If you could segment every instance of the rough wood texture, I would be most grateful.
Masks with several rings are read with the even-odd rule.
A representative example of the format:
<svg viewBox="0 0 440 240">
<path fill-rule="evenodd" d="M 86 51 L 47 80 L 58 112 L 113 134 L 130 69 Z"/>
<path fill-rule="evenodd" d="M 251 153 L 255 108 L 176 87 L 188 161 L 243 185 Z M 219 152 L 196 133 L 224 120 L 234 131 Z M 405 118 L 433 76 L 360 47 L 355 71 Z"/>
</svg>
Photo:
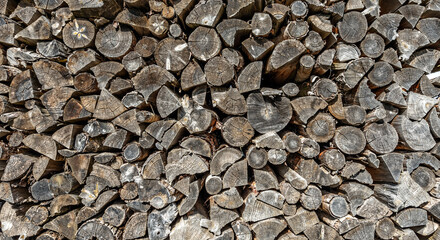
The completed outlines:
<svg viewBox="0 0 440 240">
<path fill-rule="evenodd" d="M 440 201 L 440 119 L 439 115 L 440 75 L 440 0 L 434 0 L 278 0 L 274 1 L 254 0 L 95 0 L 2 0 L 0 7 L 0 239 L 29 239 L 46 240 L 69 239 L 231 240 L 382 239 L 439 239 Z"/>
</svg>

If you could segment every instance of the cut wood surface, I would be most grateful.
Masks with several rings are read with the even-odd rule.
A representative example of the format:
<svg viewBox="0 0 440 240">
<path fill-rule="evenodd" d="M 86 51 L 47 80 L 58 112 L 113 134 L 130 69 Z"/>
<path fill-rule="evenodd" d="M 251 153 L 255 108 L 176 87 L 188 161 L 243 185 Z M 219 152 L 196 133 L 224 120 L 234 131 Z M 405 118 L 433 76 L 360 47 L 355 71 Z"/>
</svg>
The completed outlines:
<svg viewBox="0 0 440 240">
<path fill-rule="evenodd" d="M 325 240 L 329 239 L 372 240 L 429 240 L 440 239 L 440 50 L 440 0 L 169 0 L 0 0 L 0 240 L 25 239 L 50 240 L 70 239 L 147 240 Z"/>
</svg>

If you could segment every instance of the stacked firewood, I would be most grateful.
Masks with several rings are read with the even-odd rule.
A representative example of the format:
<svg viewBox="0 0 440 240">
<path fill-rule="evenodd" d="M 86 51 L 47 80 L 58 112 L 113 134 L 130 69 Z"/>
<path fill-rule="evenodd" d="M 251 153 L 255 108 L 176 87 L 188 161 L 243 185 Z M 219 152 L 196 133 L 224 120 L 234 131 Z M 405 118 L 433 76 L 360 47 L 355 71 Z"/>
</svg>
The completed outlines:
<svg viewBox="0 0 440 240">
<path fill-rule="evenodd" d="M 440 0 L 168 0 L 0 0 L 0 240 L 29 239 L 45 240 L 68 239 L 231 240 L 380 239 L 440 239 L 440 119 L 439 115 L 440 75 Z"/>
</svg>

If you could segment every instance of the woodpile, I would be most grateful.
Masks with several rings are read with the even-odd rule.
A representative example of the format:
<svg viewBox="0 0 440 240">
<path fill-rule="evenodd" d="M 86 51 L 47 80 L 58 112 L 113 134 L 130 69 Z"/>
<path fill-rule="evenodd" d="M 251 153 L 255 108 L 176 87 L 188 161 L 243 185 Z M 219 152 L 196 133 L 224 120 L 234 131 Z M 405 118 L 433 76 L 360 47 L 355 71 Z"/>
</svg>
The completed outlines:
<svg viewBox="0 0 440 240">
<path fill-rule="evenodd" d="M 440 64 L 440 0 L 227 0 L 95 0 L 0 0 L 0 240 L 25 239 L 48 240 L 68 239 L 231 240 L 290 240 L 345 239 L 354 240 L 395 239 L 440 240 Z"/>
</svg>

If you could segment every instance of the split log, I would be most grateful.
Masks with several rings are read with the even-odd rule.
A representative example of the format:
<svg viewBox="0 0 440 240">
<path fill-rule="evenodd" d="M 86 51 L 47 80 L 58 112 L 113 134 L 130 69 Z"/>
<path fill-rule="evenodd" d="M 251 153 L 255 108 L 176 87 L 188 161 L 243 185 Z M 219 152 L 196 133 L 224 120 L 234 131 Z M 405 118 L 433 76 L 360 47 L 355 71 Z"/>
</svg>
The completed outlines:
<svg viewBox="0 0 440 240">
<path fill-rule="evenodd" d="M 32 46 L 36 46 L 36 45 L 38 41 L 50 40 L 52 39 L 51 32 L 50 22 L 49 19 L 44 16 L 41 16 L 36 20 L 28 26 L 16 34 L 16 35 L 13 37 L 19 41 L 23 42 Z"/>
<path fill-rule="evenodd" d="M 225 8 L 224 4 L 220 1 L 216 0 L 212 0 L 197 4 L 189 13 L 185 20 L 186 25 L 192 28 L 196 28 L 198 26 L 215 27 L 219 21 L 224 12 Z"/>
<path fill-rule="evenodd" d="M 251 25 L 250 25 L 244 21 L 239 19 L 226 19 L 221 22 L 217 25 L 216 29 L 223 41 L 227 47 L 234 47 L 238 45 L 241 41 L 243 38 L 251 32 Z"/>
<path fill-rule="evenodd" d="M 257 61 L 262 60 L 265 56 L 269 54 L 273 48 L 275 44 L 271 41 L 264 38 L 260 39 L 248 38 L 242 42 L 243 50 L 244 52 L 251 61 Z"/>
<path fill-rule="evenodd" d="M 226 7 L 226 14 L 228 18 L 249 18 L 252 14 L 254 12 L 260 7 L 256 1 L 242 1 L 244 2 L 236 1 L 231 1 Z"/>
<path fill-rule="evenodd" d="M 417 151 L 422 151 L 429 150 L 435 146 L 435 142 L 429 130 L 429 126 L 427 122 L 423 119 L 420 121 L 411 121 L 407 116 L 399 115 L 393 120 L 392 125 L 396 130 L 398 134 L 399 138 L 407 148 Z M 418 139 L 424 139 L 423 144 Z"/>
<path fill-rule="evenodd" d="M 288 39 L 281 42 L 275 47 L 271 55 L 268 60 L 266 67 L 265 72 L 273 75 L 275 81 L 280 82 L 284 82 L 288 77 L 292 75 L 295 70 L 297 62 L 302 54 L 306 51 L 306 47 L 300 42 L 296 40 L 292 39 Z"/>
<path fill-rule="evenodd" d="M 115 21 L 116 21 L 123 24 L 131 26 L 138 34 L 143 35 L 147 35 L 149 32 L 147 25 L 148 19 L 142 12 L 135 9 L 126 9 L 122 11 L 116 16 Z M 143 6 L 138 6 L 139 9 Z"/>
</svg>

